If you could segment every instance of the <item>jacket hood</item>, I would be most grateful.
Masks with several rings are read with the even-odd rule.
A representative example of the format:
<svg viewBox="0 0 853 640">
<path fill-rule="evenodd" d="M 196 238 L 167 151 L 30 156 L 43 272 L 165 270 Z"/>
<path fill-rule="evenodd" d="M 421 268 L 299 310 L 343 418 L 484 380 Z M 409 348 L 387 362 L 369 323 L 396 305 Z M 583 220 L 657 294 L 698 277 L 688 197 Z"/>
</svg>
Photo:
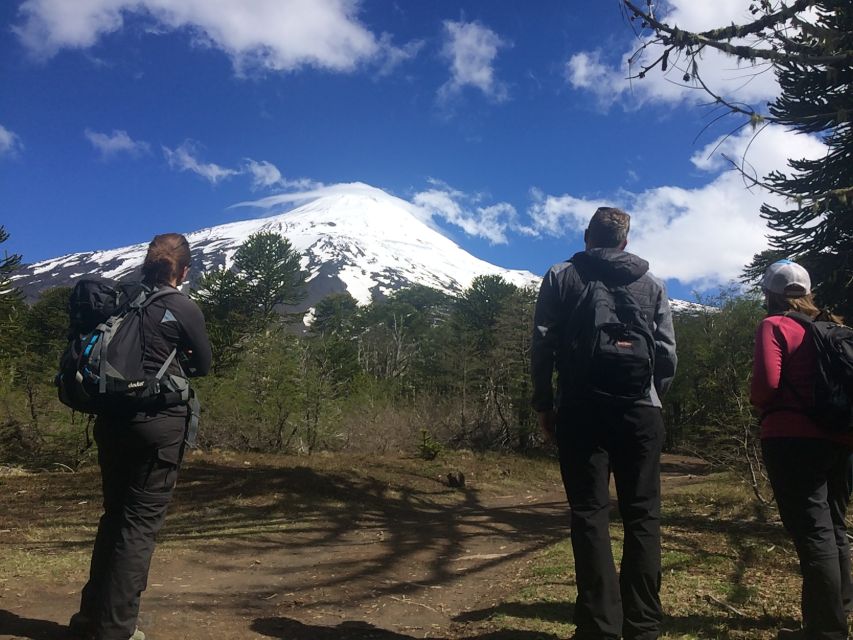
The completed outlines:
<svg viewBox="0 0 853 640">
<path fill-rule="evenodd" d="M 602 281 L 606 284 L 614 286 L 623 286 L 635 281 L 649 271 L 649 265 L 647 261 L 633 254 L 614 248 L 594 248 L 585 251 L 576 253 L 569 261 L 576 267 L 581 277 L 585 280 L 593 279 Z"/>
</svg>

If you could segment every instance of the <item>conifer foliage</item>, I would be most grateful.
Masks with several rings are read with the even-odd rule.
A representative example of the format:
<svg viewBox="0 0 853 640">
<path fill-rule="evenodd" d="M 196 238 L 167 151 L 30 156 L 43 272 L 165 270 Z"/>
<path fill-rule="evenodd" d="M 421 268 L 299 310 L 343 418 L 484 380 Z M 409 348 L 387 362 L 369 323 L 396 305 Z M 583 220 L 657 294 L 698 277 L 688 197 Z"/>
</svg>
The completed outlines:
<svg viewBox="0 0 853 640">
<path fill-rule="evenodd" d="M 638 53 L 653 50 L 663 52 L 649 64 L 641 67 L 634 77 L 641 78 L 657 67 L 664 72 L 674 59 L 684 73 L 683 80 L 705 90 L 715 103 L 747 119 L 757 132 L 766 125 L 782 126 L 798 132 L 819 135 L 827 146 L 827 155 L 815 160 L 789 158 L 788 168 L 776 170 L 761 178 L 743 172 L 746 181 L 783 197 L 788 206 L 763 205 L 759 213 L 768 221 L 770 249 L 755 256 L 744 275 L 755 282 L 769 263 L 781 257 L 795 258 L 810 270 L 820 302 L 849 316 L 853 315 L 853 134 L 853 4 L 848 0 L 796 0 L 792 3 L 757 0 L 748 6 L 755 19 L 747 24 L 733 24 L 702 32 L 687 32 L 657 19 L 651 1 L 641 7 L 629 0 L 623 3 L 634 24 L 653 31 Z M 738 101 L 737 96 L 722 96 L 702 77 L 702 51 L 713 48 L 741 61 L 752 61 L 758 74 L 768 64 L 775 70 L 781 91 L 765 113 Z"/>
</svg>

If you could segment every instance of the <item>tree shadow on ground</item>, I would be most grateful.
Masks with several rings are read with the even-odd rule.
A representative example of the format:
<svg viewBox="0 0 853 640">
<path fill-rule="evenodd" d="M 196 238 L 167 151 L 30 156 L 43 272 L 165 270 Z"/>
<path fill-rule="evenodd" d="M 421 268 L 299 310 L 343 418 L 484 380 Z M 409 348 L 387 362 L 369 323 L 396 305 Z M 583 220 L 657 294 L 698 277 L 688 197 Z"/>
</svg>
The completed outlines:
<svg viewBox="0 0 853 640">
<path fill-rule="evenodd" d="M 184 469 L 160 539 L 161 546 L 173 543 L 189 550 L 204 549 L 205 570 L 249 574 L 234 564 L 236 558 L 263 556 L 271 561 L 251 567 L 258 579 L 248 578 L 243 595 L 247 604 L 269 594 L 274 583 L 280 591 L 325 593 L 311 604 L 337 604 L 335 588 L 355 588 L 348 596 L 354 604 L 386 595 L 408 595 L 486 573 L 491 569 L 515 562 L 568 536 L 568 509 L 564 500 L 528 500 L 523 489 L 509 500 L 486 499 L 476 487 L 450 488 L 428 470 L 388 467 L 380 460 L 349 460 L 345 463 L 365 468 L 317 469 L 306 466 L 242 465 L 190 459 Z M 41 509 L 49 513 L 57 533 L 49 538 L 23 544 L 28 550 L 88 550 L 92 539 L 67 540 L 67 532 L 93 527 L 98 522 L 94 506 L 100 502 L 100 488 L 92 476 L 83 479 L 75 477 L 45 478 L 47 500 L 35 504 L 26 492 L 11 509 L 22 522 L 40 518 Z M 313 573 L 312 579 L 281 584 L 282 564 L 293 561 L 286 575 L 293 576 L 294 570 Z M 66 508 L 78 504 L 88 504 L 85 510 Z M 407 576 L 417 566 L 417 580 Z M 55 511 L 59 499 L 66 509 Z"/>
<path fill-rule="evenodd" d="M 272 618 L 259 618 L 253 621 L 251 630 L 262 635 L 283 640 L 413 640 L 417 637 L 386 630 L 364 622 L 347 621 L 331 627 L 305 624 L 293 619 L 276 617 Z M 556 635 L 539 632 L 516 630 L 501 630 L 486 632 L 472 636 L 465 636 L 458 640 L 558 640 Z M 442 639 L 437 636 L 430 636 L 438 640 Z"/>
<path fill-rule="evenodd" d="M 383 595 L 403 595 L 456 581 L 516 560 L 566 537 L 568 526 L 566 502 L 558 501 L 500 505 L 486 503 L 476 488 L 451 489 L 434 478 L 411 473 L 411 482 L 393 483 L 378 477 L 338 471 L 318 471 L 309 467 L 239 469 L 208 463 L 192 465 L 184 474 L 181 496 L 167 523 L 164 538 L 215 544 L 222 559 L 250 548 L 257 552 L 306 553 L 330 559 L 330 570 L 312 580 L 311 589 L 333 589 L 367 580 L 372 588 L 350 596 L 353 601 L 373 599 Z M 414 584 L 407 580 L 393 580 L 386 584 L 377 584 L 379 579 L 392 578 L 414 565 L 423 571 Z M 337 553 L 342 545 L 362 547 L 362 554 L 349 559 Z M 480 558 L 463 568 L 457 560 L 470 555 L 470 549 L 479 549 Z M 199 514 L 198 505 L 204 502 L 228 506 Z M 483 553 L 508 545 L 513 549 L 505 553 Z"/>
<path fill-rule="evenodd" d="M 0 609 L 0 633 L 31 640 L 66 640 L 68 633 L 67 627 L 51 621 L 27 618 L 19 616 L 12 612 Z"/>
<path fill-rule="evenodd" d="M 690 635 L 707 638 L 709 633 L 713 633 L 713 637 L 723 639 L 730 638 L 730 632 L 738 632 L 757 630 L 766 630 L 796 626 L 796 621 L 791 618 L 780 618 L 763 615 L 752 617 L 747 616 L 741 617 L 722 615 L 705 615 L 699 614 L 680 616 L 671 616 L 665 614 L 661 631 L 665 634 Z M 574 603 L 566 601 L 561 602 L 557 601 L 549 602 L 542 601 L 528 603 L 506 602 L 490 607 L 466 612 L 453 618 L 454 622 L 466 623 L 487 621 L 497 616 L 503 616 L 556 623 L 570 623 L 574 616 Z"/>
</svg>

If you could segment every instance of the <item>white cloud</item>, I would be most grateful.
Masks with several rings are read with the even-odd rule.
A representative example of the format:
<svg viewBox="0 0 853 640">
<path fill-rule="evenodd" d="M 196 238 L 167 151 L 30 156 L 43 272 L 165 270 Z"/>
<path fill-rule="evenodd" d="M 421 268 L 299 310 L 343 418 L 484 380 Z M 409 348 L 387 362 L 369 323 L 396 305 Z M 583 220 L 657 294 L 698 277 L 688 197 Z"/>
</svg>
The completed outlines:
<svg viewBox="0 0 853 640">
<path fill-rule="evenodd" d="M 442 54 L 450 63 L 451 77 L 439 90 L 439 99 L 444 101 L 459 93 L 462 89 L 469 86 L 480 90 L 487 96 L 497 101 L 502 101 L 508 98 L 508 91 L 505 84 L 496 79 L 493 65 L 500 49 L 510 45 L 490 29 L 476 22 L 468 23 L 463 22 L 445 21 L 444 25 L 445 39 Z"/>
<path fill-rule="evenodd" d="M 189 171 L 198 175 L 214 184 L 241 173 L 239 170 L 223 167 L 214 163 L 204 163 L 197 157 L 200 152 L 200 146 L 191 140 L 187 140 L 174 150 L 163 146 L 163 152 L 170 167 L 179 171 Z"/>
<path fill-rule="evenodd" d="M 230 57 L 238 71 L 256 67 L 277 71 L 290 71 L 309 66 L 339 71 L 351 71 L 363 62 L 374 60 L 381 64 L 388 59 L 405 58 L 386 36 L 377 37 L 358 20 L 359 2 L 353 0 L 73 0 L 26 0 L 20 7 L 21 20 L 13 29 L 27 48 L 39 57 L 50 57 L 63 48 L 89 48 L 103 36 L 123 29 L 126 17 L 135 14 L 153 20 L 160 31 L 190 30 L 194 42 L 222 50 Z"/>
<path fill-rule="evenodd" d="M 246 159 L 244 166 L 245 171 L 251 176 L 253 188 L 267 188 L 279 185 L 283 183 L 283 176 L 277 167 L 272 163 L 265 161 L 257 161 L 250 159 Z"/>
<path fill-rule="evenodd" d="M 632 40 L 618 60 L 604 60 L 602 50 L 580 52 L 573 55 L 566 64 L 565 71 L 566 79 L 573 87 L 591 92 L 605 108 L 617 102 L 637 106 L 649 103 L 706 103 L 710 100 L 708 95 L 691 76 L 685 83 L 684 74 L 693 72 L 686 59 L 673 57 L 669 61 L 669 69 L 663 74 L 658 66 L 641 79 L 628 80 L 629 76 L 636 75 L 646 65 L 657 59 L 664 50 L 658 46 L 650 46 L 640 59 L 630 61 L 643 42 Z M 755 104 L 774 98 L 779 92 L 778 84 L 770 66 L 766 64 L 755 66 L 748 62 L 741 62 L 708 47 L 697 60 L 699 73 L 706 84 L 718 94 L 735 97 L 741 102 Z M 659 11 L 657 17 L 664 22 L 689 30 L 704 30 L 753 20 L 743 0 L 720 0 L 716 2 L 697 2 L 693 0 L 672 0 L 665 5 L 666 12 Z"/>
<path fill-rule="evenodd" d="M 85 137 L 100 153 L 103 158 L 108 158 L 121 153 L 127 153 L 131 155 L 136 155 L 147 152 L 151 149 L 147 142 L 133 140 L 125 130 L 115 130 L 110 134 L 94 131 L 87 128 L 84 132 Z"/>
<path fill-rule="evenodd" d="M 530 229 L 521 225 L 515 207 L 508 203 L 502 202 L 486 206 L 479 206 L 482 196 L 467 194 L 438 181 L 432 181 L 433 188 L 415 194 L 411 202 L 421 210 L 428 219 L 438 218 L 463 230 L 467 235 L 484 238 L 493 244 L 506 244 L 508 240 L 508 231 L 524 234 L 536 233 Z"/>
<path fill-rule="evenodd" d="M 391 74 L 398 67 L 407 61 L 416 57 L 424 47 L 426 41 L 420 40 L 412 41 L 400 47 L 394 46 L 391 42 L 391 36 L 388 34 L 383 34 L 380 40 L 380 46 L 382 50 L 382 58 L 378 72 L 379 77 Z"/>
<path fill-rule="evenodd" d="M 241 168 L 236 173 L 250 176 L 253 190 L 261 189 L 280 188 L 302 190 L 310 190 L 322 187 L 322 183 L 307 178 L 289 179 L 283 176 L 278 168 L 273 163 L 266 161 L 257 161 L 250 158 L 246 158 Z"/>
<path fill-rule="evenodd" d="M 13 156 L 20 152 L 23 148 L 23 145 L 18 135 L 11 131 L 0 125 L 0 157 L 7 156 Z"/>
<path fill-rule="evenodd" d="M 763 201 L 785 206 L 783 199 L 758 188 L 749 189 L 740 173 L 728 169 L 728 164 L 717 155 L 724 152 L 759 177 L 774 169 L 784 169 L 788 158 L 816 158 L 826 154 L 826 148 L 819 139 L 776 128 L 767 128 L 753 141 L 753 131 L 744 131 L 723 141 L 717 139 L 690 158 L 696 168 L 718 174 L 703 187 L 690 189 L 674 186 L 662 186 L 637 193 L 620 192 L 609 202 L 579 198 L 570 195 L 548 196 L 534 191 L 534 202 L 530 209 L 534 229 L 544 234 L 559 236 L 582 233 L 595 209 L 600 206 L 620 206 L 632 214 L 632 228 L 629 238 L 629 250 L 649 259 L 655 274 L 701 288 L 724 283 L 738 276 L 754 254 L 766 248 L 768 230 L 758 211 Z M 746 161 L 741 160 L 748 147 Z"/>
<path fill-rule="evenodd" d="M 170 167 L 178 171 L 188 171 L 196 174 L 213 184 L 237 176 L 247 176 L 251 180 L 251 190 L 270 189 L 294 189 L 303 191 L 317 189 L 323 186 L 321 183 L 305 178 L 290 179 L 283 176 L 277 166 L 269 161 L 247 158 L 236 168 L 201 161 L 200 157 L 203 147 L 195 141 L 187 139 L 175 149 L 163 146 L 163 153 Z"/>
<path fill-rule="evenodd" d="M 573 233 L 585 229 L 595 210 L 601 206 L 614 206 L 607 201 L 582 198 L 577 198 L 567 194 L 559 196 L 547 195 L 537 188 L 533 188 L 530 195 L 533 202 L 528 211 L 533 221 L 533 228 L 538 232 L 559 237 L 569 232 Z"/>
</svg>

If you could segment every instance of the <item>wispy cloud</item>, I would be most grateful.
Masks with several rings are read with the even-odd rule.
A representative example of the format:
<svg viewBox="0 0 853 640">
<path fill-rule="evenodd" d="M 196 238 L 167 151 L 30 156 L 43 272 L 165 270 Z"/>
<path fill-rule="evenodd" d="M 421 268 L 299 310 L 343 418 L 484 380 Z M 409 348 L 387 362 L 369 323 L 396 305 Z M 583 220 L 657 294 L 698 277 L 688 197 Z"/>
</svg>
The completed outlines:
<svg viewBox="0 0 853 640">
<path fill-rule="evenodd" d="M 277 167 L 273 164 L 267 161 L 257 161 L 250 159 L 246 159 L 244 169 L 251 177 L 253 189 L 267 188 L 279 185 L 283 183 L 283 176 Z"/>
<path fill-rule="evenodd" d="M 338 71 L 351 71 L 361 64 L 373 61 L 381 65 L 392 59 L 400 61 L 405 58 L 406 49 L 398 50 L 386 35 L 376 36 L 358 18 L 360 3 L 352 0 L 220 0 L 213 2 L 194 0 L 87 0 L 83 3 L 64 0 L 25 0 L 19 8 L 20 21 L 12 28 L 25 46 L 38 57 L 50 57 L 63 48 L 85 49 L 97 43 L 103 36 L 120 31 L 128 17 L 135 14 L 154 21 L 160 31 L 186 30 L 192 31 L 194 43 L 222 50 L 231 58 L 238 72 L 253 68 L 275 71 L 292 71 L 306 66 Z"/>
<path fill-rule="evenodd" d="M 223 167 L 214 163 L 203 162 L 198 157 L 201 151 L 200 145 L 192 140 L 186 140 L 178 147 L 173 149 L 163 146 L 163 153 L 170 167 L 179 171 L 188 171 L 194 173 L 207 180 L 212 184 L 216 184 L 221 181 L 240 174 L 239 170 Z"/>
<path fill-rule="evenodd" d="M 19 153 L 23 150 L 23 145 L 19 136 L 13 132 L 0 125 L 0 157 L 17 155 Z"/>
<path fill-rule="evenodd" d="M 132 155 L 138 155 L 142 153 L 146 153 L 150 151 L 150 146 L 147 142 L 134 140 L 129 135 L 125 130 L 114 130 L 110 135 L 102 132 L 97 132 L 87 128 L 84 132 L 84 136 L 105 159 L 112 157 L 121 153 L 126 153 Z"/>
<path fill-rule="evenodd" d="M 663 51 L 659 46 L 650 46 L 640 59 L 631 59 L 644 41 L 635 39 L 627 42 L 620 56 L 613 58 L 601 50 L 583 51 L 572 55 L 565 65 L 565 77 L 572 87 L 589 92 L 596 97 L 600 107 L 607 108 L 617 103 L 630 107 L 635 107 L 650 103 L 706 103 L 710 99 L 693 78 L 693 70 L 686 59 L 672 56 L 667 71 L 663 74 L 658 66 L 641 79 L 628 80 L 629 76 L 635 75 L 647 64 L 657 59 Z M 739 101 L 755 104 L 771 99 L 778 94 L 778 84 L 770 65 L 739 61 L 710 48 L 702 52 L 697 61 L 702 79 L 714 90 L 725 95 L 736 95 Z M 693 0 L 672 0 L 662 5 L 657 17 L 663 21 L 690 30 L 705 30 L 734 22 L 738 23 L 753 20 L 743 0 L 721 0 L 714 2 L 697 2 Z"/>
<path fill-rule="evenodd" d="M 476 22 L 465 22 L 445 21 L 444 26 L 444 43 L 441 54 L 450 62 L 451 77 L 438 91 L 439 101 L 445 101 L 458 94 L 466 87 L 472 87 L 479 90 L 487 96 L 497 101 L 505 101 L 508 97 L 508 90 L 505 84 L 495 77 L 494 63 L 500 50 L 511 45 L 489 28 Z"/>
<path fill-rule="evenodd" d="M 763 201 L 782 206 L 791 206 L 781 198 L 760 189 L 748 189 L 740 173 L 733 171 L 720 154 L 741 160 L 749 148 L 743 169 L 758 177 L 785 166 L 788 158 L 818 158 L 826 153 L 826 146 L 816 137 L 800 135 L 781 129 L 768 128 L 755 141 L 751 131 L 712 142 L 691 157 L 693 166 L 714 176 L 702 187 L 662 186 L 638 192 L 621 191 L 614 194 L 611 199 L 588 199 L 567 194 L 547 195 L 537 190 L 532 191 L 533 203 L 529 210 L 533 228 L 539 233 L 556 237 L 581 234 L 598 206 L 620 206 L 633 215 L 628 249 L 649 259 L 655 274 L 701 288 L 726 282 L 738 276 L 754 254 L 766 248 L 768 230 L 758 211 Z"/>
<path fill-rule="evenodd" d="M 305 190 L 317 189 L 323 184 L 306 178 L 291 179 L 284 176 L 276 165 L 268 161 L 245 158 L 239 166 L 229 167 L 202 160 L 203 147 L 200 143 L 188 139 L 176 148 L 162 147 L 164 156 L 170 168 L 178 171 L 194 173 L 214 185 L 222 181 L 239 176 L 249 177 L 252 191 L 268 189 Z"/>
<path fill-rule="evenodd" d="M 483 238 L 494 244 L 507 244 L 509 232 L 527 234 L 533 231 L 520 224 L 516 208 L 511 204 L 504 202 L 485 205 L 481 204 L 483 197 L 479 194 L 468 194 L 453 188 L 441 181 L 431 180 L 432 188 L 416 193 L 411 202 L 418 207 L 430 218 L 437 218 L 460 229 L 468 235 Z"/>
<path fill-rule="evenodd" d="M 247 157 L 237 173 L 250 176 L 252 189 L 256 190 L 278 188 L 300 190 L 308 190 L 321 187 L 322 183 L 306 178 L 289 179 L 283 176 L 277 166 L 267 161 L 257 161 Z"/>
</svg>

